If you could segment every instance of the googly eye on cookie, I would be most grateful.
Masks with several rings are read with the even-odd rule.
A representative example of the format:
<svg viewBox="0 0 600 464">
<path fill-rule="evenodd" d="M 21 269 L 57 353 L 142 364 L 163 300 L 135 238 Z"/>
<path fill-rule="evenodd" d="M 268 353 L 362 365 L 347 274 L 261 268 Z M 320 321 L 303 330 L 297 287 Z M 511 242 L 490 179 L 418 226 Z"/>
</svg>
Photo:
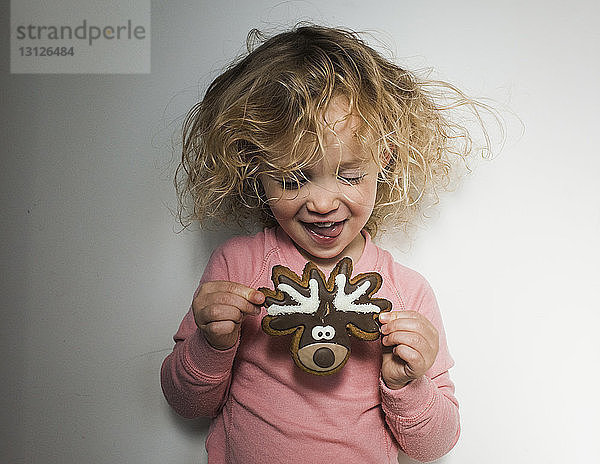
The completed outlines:
<svg viewBox="0 0 600 464">
<path fill-rule="evenodd" d="M 279 265 L 272 268 L 272 279 L 275 289 L 259 288 L 266 296 L 264 305 L 267 309 L 267 314 L 262 321 L 262 327 L 265 333 L 276 336 L 293 334 L 290 347 L 293 359 L 298 367 L 311 374 L 326 375 L 338 372 L 346 363 L 350 355 L 350 335 L 362 340 L 373 341 L 379 337 L 378 317 L 380 313 L 391 310 L 391 302 L 385 299 L 371 297 L 381 288 L 382 276 L 376 272 L 363 273 L 352 278 L 353 264 L 351 258 L 344 258 L 336 264 L 327 281 L 321 270 L 312 262 L 306 263 L 301 278 L 287 267 Z"/>
</svg>

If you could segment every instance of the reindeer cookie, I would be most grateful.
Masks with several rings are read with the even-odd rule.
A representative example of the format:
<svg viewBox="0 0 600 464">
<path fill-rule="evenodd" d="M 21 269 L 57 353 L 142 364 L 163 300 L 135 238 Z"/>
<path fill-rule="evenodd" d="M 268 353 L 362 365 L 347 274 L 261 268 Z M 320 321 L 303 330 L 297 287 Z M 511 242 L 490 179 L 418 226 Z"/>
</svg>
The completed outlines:
<svg viewBox="0 0 600 464">
<path fill-rule="evenodd" d="M 265 288 L 258 289 L 266 295 L 265 304 L 267 314 L 262 321 L 262 328 L 268 335 L 284 335 L 293 334 L 290 348 L 296 365 L 307 372 L 319 375 L 325 375 L 337 372 L 344 366 L 350 355 L 350 334 L 362 340 L 376 340 L 379 336 L 378 314 L 391 309 L 391 302 L 381 298 L 372 298 L 373 294 L 378 291 L 382 283 L 382 277 L 376 272 L 364 273 L 351 278 L 353 266 L 351 259 L 347 257 L 338 262 L 326 282 L 324 275 L 313 262 L 307 262 L 301 278 L 285 266 L 275 266 L 272 270 L 272 280 L 276 291 Z"/>
</svg>

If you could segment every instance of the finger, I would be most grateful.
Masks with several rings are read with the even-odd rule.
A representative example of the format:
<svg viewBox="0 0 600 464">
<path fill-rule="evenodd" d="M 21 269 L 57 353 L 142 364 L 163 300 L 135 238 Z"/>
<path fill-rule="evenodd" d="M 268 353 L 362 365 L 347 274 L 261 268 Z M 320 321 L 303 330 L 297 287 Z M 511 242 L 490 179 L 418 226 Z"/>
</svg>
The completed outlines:
<svg viewBox="0 0 600 464">
<path fill-rule="evenodd" d="M 432 327 L 418 323 L 394 323 L 397 321 L 393 321 L 392 323 L 382 326 L 381 331 L 383 337 L 396 333 L 403 333 L 412 334 L 423 338 L 431 349 L 437 350 L 439 346 L 439 339 L 437 331 L 434 327 Z"/>
<path fill-rule="evenodd" d="M 414 332 L 406 331 L 395 331 L 383 337 L 382 342 L 384 346 L 405 345 L 419 351 L 431 350 L 430 344 L 423 335 Z"/>
<path fill-rule="evenodd" d="M 211 282 L 206 282 L 202 287 L 202 291 L 207 294 L 221 292 L 235 294 L 254 304 L 258 304 L 259 305 L 263 303 L 265 298 L 263 294 L 259 291 L 245 285 L 236 282 L 226 281 L 213 281 Z"/>
<path fill-rule="evenodd" d="M 422 334 L 435 345 L 437 344 L 438 336 L 438 332 L 431 322 L 421 314 L 412 312 L 413 314 L 404 315 L 400 310 L 393 313 L 401 313 L 390 315 L 390 319 L 381 326 L 381 333 L 385 335 L 395 331 L 410 331 Z"/>
<path fill-rule="evenodd" d="M 379 320 L 383 323 L 387 323 L 393 320 L 398 319 L 417 319 L 424 316 L 420 313 L 416 311 L 406 310 L 393 310 L 391 311 L 383 312 L 379 314 Z"/>
<path fill-rule="evenodd" d="M 210 293 L 202 298 L 198 298 L 197 304 L 201 306 L 218 305 L 235 307 L 241 312 L 247 314 L 258 314 L 260 311 L 260 306 L 252 303 L 237 294 L 225 292 L 216 292 L 214 293 Z"/>
<path fill-rule="evenodd" d="M 404 368 L 405 372 L 408 377 L 415 378 L 423 374 L 426 370 L 424 367 L 426 362 L 422 355 L 417 351 L 410 347 L 405 345 L 399 345 L 394 348 L 393 353 L 405 362 Z"/>
<path fill-rule="evenodd" d="M 234 323 L 239 323 L 242 321 L 243 313 L 238 308 L 231 306 L 219 304 L 211 304 L 203 308 L 195 313 L 196 324 L 200 327 L 213 322 L 226 321 L 230 321 Z"/>
<path fill-rule="evenodd" d="M 208 323 L 199 328 L 210 336 L 216 337 L 220 337 L 228 335 L 234 332 L 237 328 L 238 324 L 232 321 L 227 320 L 223 321 L 216 321 Z"/>
<path fill-rule="evenodd" d="M 433 332 L 433 328 L 434 329 L 428 321 L 422 319 L 416 318 L 394 318 L 394 319 L 386 323 L 381 326 L 381 332 L 385 334 L 397 330 L 402 330 L 413 331 L 418 332 L 429 331 Z"/>
<path fill-rule="evenodd" d="M 406 346 L 419 353 L 419 354 L 426 363 L 428 359 L 434 360 L 437 353 L 438 347 L 433 347 L 429 341 L 420 334 L 412 332 L 407 332 L 397 331 L 383 337 L 382 342 L 384 346 L 390 346 L 394 347 L 401 346 Z"/>
</svg>

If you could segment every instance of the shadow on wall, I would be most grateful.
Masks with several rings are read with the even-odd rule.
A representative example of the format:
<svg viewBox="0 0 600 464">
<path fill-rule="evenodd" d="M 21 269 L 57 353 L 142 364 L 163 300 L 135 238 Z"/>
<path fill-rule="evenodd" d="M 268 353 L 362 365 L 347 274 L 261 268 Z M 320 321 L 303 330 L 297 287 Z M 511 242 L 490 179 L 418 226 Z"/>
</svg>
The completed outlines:
<svg viewBox="0 0 600 464">
<path fill-rule="evenodd" d="M 176 413 L 176 412 L 165 403 L 164 406 L 168 410 L 171 423 L 176 428 L 178 433 L 191 440 L 197 440 L 203 443 L 208 433 L 210 422 L 210 418 L 188 419 L 184 418 Z"/>
<path fill-rule="evenodd" d="M 247 233 L 236 227 L 224 227 L 220 229 L 208 230 L 204 230 L 191 226 L 189 233 L 195 234 L 194 241 L 194 267 L 198 266 L 198 280 L 204 271 L 204 266 L 207 261 L 214 250 L 226 241 L 235 236 Z M 162 406 L 168 410 L 168 416 L 172 425 L 176 428 L 179 433 L 190 440 L 197 440 L 203 444 L 208 432 L 210 422 L 210 418 L 187 419 L 177 414 L 165 401 Z M 166 351 L 166 353 L 170 352 L 171 348 Z"/>
<path fill-rule="evenodd" d="M 398 464 L 423 464 L 419 461 L 413 460 L 401 451 L 398 454 L 397 460 Z M 445 461 L 443 457 L 440 459 L 435 461 L 435 463 L 437 463 L 441 464 Z"/>
<path fill-rule="evenodd" d="M 197 234 L 195 242 L 195 252 L 196 256 L 205 255 L 207 261 L 214 250 L 231 238 L 242 235 L 246 235 L 250 236 L 259 232 L 262 228 L 258 227 L 250 230 L 245 230 L 235 225 L 223 225 L 220 229 L 216 228 L 212 229 L 198 230 L 194 230 L 193 233 Z M 199 269 L 201 275 L 205 269 L 203 268 Z"/>
</svg>

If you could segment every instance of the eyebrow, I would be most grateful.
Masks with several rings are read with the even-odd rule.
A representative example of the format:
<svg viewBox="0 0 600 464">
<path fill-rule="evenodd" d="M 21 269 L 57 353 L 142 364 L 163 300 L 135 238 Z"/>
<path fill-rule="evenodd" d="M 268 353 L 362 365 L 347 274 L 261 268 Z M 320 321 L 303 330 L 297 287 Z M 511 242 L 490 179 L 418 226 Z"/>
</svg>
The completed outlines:
<svg viewBox="0 0 600 464">
<path fill-rule="evenodd" d="M 352 169 L 363 168 L 368 164 L 368 160 L 360 160 L 354 159 L 354 160 L 338 163 L 337 166 L 339 170 L 346 169 Z"/>
<path fill-rule="evenodd" d="M 307 177 L 304 170 L 291 170 L 293 171 L 278 172 L 274 172 L 266 173 L 266 175 L 273 179 L 280 180 L 282 176 L 286 178 L 290 177 L 292 178 L 296 177 L 302 179 Z"/>
<path fill-rule="evenodd" d="M 303 169 L 295 169 L 287 171 L 276 173 L 274 172 L 270 173 L 266 173 L 269 177 L 280 180 L 282 173 L 284 177 L 297 177 L 301 179 L 308 179 L 310 175 L 311 171 L 311 167 L 307 167 Z M 339 172 L 344 170 L 361 169 L 365 168 L 368 164 L 368 159 L 361 159 L 353 158 L 355 159 L 339 162 L 336 166 L 336 171 Z"/>
</svg>

